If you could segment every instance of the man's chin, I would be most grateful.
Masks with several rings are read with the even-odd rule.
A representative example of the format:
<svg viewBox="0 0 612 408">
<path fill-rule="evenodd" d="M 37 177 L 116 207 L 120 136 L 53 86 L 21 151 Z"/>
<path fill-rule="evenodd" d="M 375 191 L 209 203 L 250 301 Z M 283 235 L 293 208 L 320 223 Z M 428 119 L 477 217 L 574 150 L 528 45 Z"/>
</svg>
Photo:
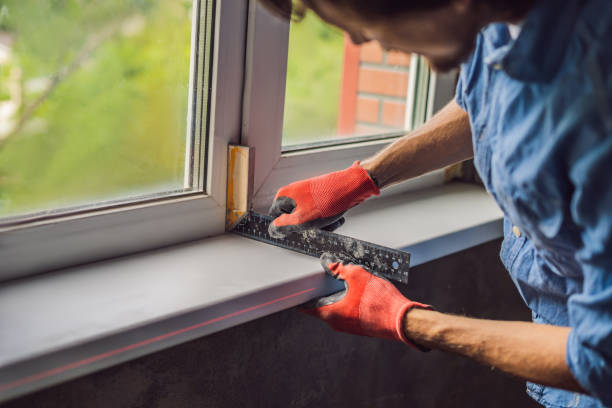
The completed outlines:
<svg viewBox="0 0 612 408">
<path fill-rule="evenodd" d="M 461 62 L 452 61 L 454 62 L 450 62 L 442 61 L 444 62 L 429 60 L 431 59 L 427 59 L 427 61 L 430 67 L 434 72 L 439 73 L 446 73 L 450 71 L 459 67 L 460 63 Z"/>
<path fill-rule="evenodd" d="M 430 67 L 434 72 L 441 73 L 446 73 L 459 67 L 463 62 L 467 60 L 470 54 L 464 57 L 444 60 L 437 59 L 437 60 L 426 58 Z"/>
<path fill-rule="evenodd" d="M 426 58 L 427 61 L 432 70 L 439 73 L 444 73 L 448 72 L 457 68 L 464 62 L 468 60 L 472 53 L 474 46 L 470 47 L 467 47 L 461 52 L 457 55 L 449 58 L 440 58 L 434 59 L 427 57 Z"/>
</svg>

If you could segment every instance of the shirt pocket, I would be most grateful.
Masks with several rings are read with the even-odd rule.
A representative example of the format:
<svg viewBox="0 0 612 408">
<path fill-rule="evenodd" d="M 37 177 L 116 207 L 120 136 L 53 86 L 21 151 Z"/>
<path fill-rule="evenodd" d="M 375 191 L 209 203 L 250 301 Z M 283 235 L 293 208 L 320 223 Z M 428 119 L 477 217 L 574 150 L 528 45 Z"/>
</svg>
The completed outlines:
<svg viewBox="0 0 612 408">
<path fill-rule="evenodd" d="M 525 243 L 525 237 L 523 236 L 517 238 L 512 231 L 512 223 L 506 218 L 504 218 L 504 237 L 500 252 L 500 259 L 510 274 L 514 276 L 514 265 Z"/>
</svg>

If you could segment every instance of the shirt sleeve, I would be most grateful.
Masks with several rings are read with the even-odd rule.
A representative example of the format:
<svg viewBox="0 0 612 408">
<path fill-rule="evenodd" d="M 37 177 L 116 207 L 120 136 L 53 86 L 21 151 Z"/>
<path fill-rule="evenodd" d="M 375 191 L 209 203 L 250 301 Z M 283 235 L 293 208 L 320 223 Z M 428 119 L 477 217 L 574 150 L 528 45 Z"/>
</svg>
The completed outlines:
<svg viewBox="0 0 612 408">
<path fill-rule="evenodd" d="M 572 328 L 567 344 L 566 359 L 569 367 L 576 379 L 583 388 L 599 399 L 607 406 L 612 406 L 612 157 L 612 132 L 605 119 L 594 129 L 590 126 L 581 136 L 583 142 L 587 141 L 588 148 L 578 152 L 570 170 L 570 178 L 574 187 L 571 204 L 572 217 L 579 230 L 582 245 L 576 254 L 584 275 L 583 292 L 571 296 L 568 302 L 569 317 Z M 612 115 L 612 111 L 605 114 Z"/>
<path fill-rule="evenodd" d="M 464 111 L 469 112 L 468 103 L 469 95 L 474 91 L 474 87 L 483 86 L 479 85 L 479 81 L 475 79 L 481 74 L 483 62 L 483 43 L 484 41 L 482 32 L 477 35 L 475 48 L 471 55 L 465 62 L 461 64 L 455 93 L 455 100 Z"/>
<path fill-rule="evenodd" d="M 463 84 L 464 80 L 463 76 L 460 70 L 460 73 L 458 77 L 456 89 L 455 94 L 455 100 L 460 107 L 465 111 L 466 109 L 463 98 Z M 462 70 L 463 72 L 463 67 Z"/>
</svg>

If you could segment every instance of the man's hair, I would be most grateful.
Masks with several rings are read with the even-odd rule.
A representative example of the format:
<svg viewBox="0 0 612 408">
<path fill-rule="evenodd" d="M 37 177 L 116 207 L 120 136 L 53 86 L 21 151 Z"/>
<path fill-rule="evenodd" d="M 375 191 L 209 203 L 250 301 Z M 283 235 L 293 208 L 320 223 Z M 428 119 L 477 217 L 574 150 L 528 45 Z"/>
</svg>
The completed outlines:
<svg viewBox="0 0 612 408">
<path fill-rule="evenodd" d="M 373 18 L 398 15 L 402 13 L 432 10 L 448 5 L 452 0 L 338 0 L 328 0 L 340 6 L 355 9 L 359 14 L 375 17 Z M 312 8 L 312 0 L 259 0 L 260 3 L 274 14 L 288 20 L 300 20 L 308 9 Z M 487 6 L 506 14 L 511 18 L 522 16 L 536 0 L 487 0 L 482 3 Z"/>
</svg>

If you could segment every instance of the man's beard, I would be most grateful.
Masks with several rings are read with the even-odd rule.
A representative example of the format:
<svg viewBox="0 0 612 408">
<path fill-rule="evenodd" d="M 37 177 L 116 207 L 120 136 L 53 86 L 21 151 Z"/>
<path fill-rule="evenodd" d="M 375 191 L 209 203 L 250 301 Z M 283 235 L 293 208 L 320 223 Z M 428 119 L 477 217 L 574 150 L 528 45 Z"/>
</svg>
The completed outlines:
<svg viewBox="0 0 612 408">
<path fill-rule="evenodd" d="M 470 42 L 466 42 L 464 46 L 460 49 L 453 55 L 449 57 L 434 59 L 426 58 L 429 64 L 433 71 L 441 73 L 445 73 L 457 68 L 470 57 L 475 47 L 475 41 Z"/>
</svg>

